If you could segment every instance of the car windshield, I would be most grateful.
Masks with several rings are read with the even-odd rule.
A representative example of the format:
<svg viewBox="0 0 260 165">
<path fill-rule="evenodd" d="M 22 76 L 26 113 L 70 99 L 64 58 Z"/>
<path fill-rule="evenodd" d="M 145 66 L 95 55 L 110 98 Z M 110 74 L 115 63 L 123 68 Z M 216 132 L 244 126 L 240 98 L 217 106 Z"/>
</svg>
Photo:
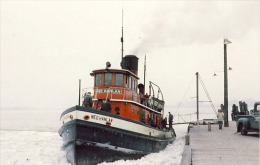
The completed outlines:
<svg viewBox="0 0 260 165">
<path fill-rule="evenodd" d="M 255 109 L 257 110 L 254 112 L 255 116 L 259 116 L 260 112 L 260 105 L 258 105 L 260 104 L 256 105 Z"/>
</svg>

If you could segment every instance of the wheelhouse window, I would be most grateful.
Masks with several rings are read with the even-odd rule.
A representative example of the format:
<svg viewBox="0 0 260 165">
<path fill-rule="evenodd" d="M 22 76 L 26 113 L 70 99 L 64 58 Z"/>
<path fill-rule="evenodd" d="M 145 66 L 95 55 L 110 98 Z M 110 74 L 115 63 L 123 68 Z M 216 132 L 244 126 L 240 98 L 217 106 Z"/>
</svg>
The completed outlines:
<svg viewBox="0 0 260 165">
<path fill-rule="evenodd" d="M 95 79 L 95 86 L 97 87 L 101 85 L 101 74 L 96 74 Z"/>
<path fill-rule="evenodd" d="M 105 77 L 103 78 L 105 78 L 105 82 L 104 85 L 107 86 L 111 86 L 112 84 L 112 73 L 105 73 Z"/>
<path fill-rule="evenodd" d="M 123 74 L 116 74 L 116 84 L 114 85 L 119 86 L 123 86 Z"/>
</svg>

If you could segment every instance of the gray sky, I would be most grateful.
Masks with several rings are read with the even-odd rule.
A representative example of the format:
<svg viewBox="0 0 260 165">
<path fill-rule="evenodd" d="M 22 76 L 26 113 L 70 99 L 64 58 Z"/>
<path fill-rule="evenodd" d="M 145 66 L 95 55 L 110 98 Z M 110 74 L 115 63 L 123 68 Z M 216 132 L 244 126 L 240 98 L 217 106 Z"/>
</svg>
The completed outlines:
<svg viewBox="0 0 260 165">
<path fill-rule="evenodd" d="M 1 1 L 1 107 L 31 107 L 64 109 L 77 104 L 78 100 L 78 79 L 82 79 L 82 87 L 92 87 L 93 79 L 89 74 L 92 70 L 104 68 L 107 61 L 111 62 L 113 68 L 120 68 L 121 46 L 120 42 L 122 21 L 121 17 L 122 7 L 124 11 L 124 54 L 136 54 L 139 58 L 139 72 L 140 82 L 143 82 L 143 71 L 144 55 L 147 54 L 147 78 L 160 86 L 165 98 L 166 105 L 176 107 L 182 99 L 191 81 L 193 82 L 184 99 L 184 105 L 195 105 L 195 100 L 190 98 L 196 96 L 194 73 L 199 72 L 216 107 L 223 102 L 223 39 L 227 38 L 233 43 L 228 46 L 228 65 L 234 69 L 228 73 L 229 79 L 229 106 L 241 100 L 251 103 L 260 99 L 260 1 L 167 1 L 163 2 L 155 1 L 96 1 Z M 206 96 L 201 90 L 200 99 L 206 101 Z M 215 70 L 218 76 L 213 77 Z"/>
</svg>

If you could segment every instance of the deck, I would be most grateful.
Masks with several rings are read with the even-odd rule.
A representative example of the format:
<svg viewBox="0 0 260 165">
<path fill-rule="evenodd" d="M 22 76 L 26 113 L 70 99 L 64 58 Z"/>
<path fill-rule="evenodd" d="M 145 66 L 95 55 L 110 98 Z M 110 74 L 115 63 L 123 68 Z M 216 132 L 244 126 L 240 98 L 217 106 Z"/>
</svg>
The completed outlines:
<svg viewBox="0 0 260 165">
<path fill-rule="evenodd" d="M 250 133 L 246 136 L 241 135 L 240 133 L 236 133 L 236 123 L 232 121 L 229 121 L 229 127 L 223 127 L 222 130 L 218 130 L 218 125 L 211 125 L 211 131 L 208 131 L 208 125 L 193 126 L 190 130 L 189 134 L 190 136 L 190 144 L 191 152 L 185 147 L 183 155 L 187 155 L 187 151 L 191 153 L 192 165 L 220 165 L 218 164 L 225 165 L 256 165 L 260 164 L 259 159 L 259 134 L 254 133 Z M 185 163 L 185 160 L 181 161 Z"/>
</svg>

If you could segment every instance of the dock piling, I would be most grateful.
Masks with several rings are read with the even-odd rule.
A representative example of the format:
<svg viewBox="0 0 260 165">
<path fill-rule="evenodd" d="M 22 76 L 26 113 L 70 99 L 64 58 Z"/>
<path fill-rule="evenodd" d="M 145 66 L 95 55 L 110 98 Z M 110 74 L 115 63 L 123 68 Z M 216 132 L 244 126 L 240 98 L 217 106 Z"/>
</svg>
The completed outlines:
<svg viewBox="0 0 260 165">
<path fill-rule="evenodd" d="M 208 131 L 211 131 L 211 124 L 212 123 L 208 122 Z"/>
<path fill-rule="evenodd" d="M 190 145 L 190 138 L 189 134 L 186 134 L 185 137 L 185 145 Z"/>
</svg>

